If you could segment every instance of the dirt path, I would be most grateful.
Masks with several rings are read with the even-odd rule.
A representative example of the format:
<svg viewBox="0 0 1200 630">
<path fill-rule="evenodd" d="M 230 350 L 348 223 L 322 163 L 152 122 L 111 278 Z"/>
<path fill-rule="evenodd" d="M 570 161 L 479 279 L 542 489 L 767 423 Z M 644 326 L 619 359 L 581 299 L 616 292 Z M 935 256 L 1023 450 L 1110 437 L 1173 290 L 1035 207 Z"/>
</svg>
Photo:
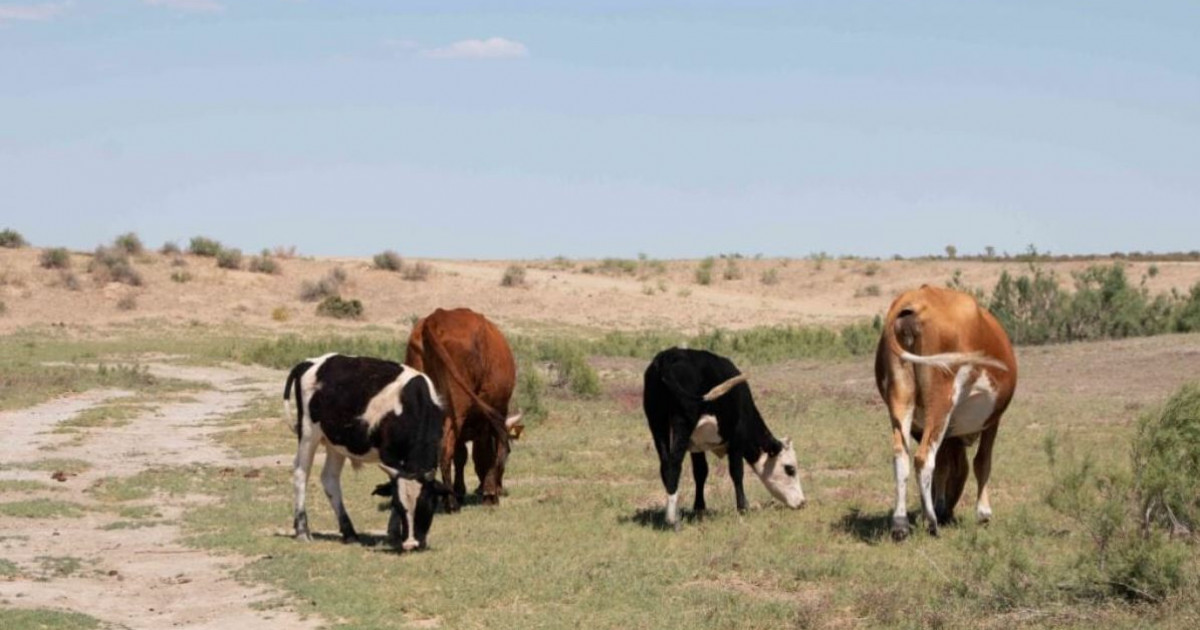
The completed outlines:
<svg viewBox="0 0 1200 630">
<path fill-rule="evenodd" d="M 207 500 L 204 496 L 156 497 L 152 506 L 163 518 L 150 526 L 134 529 L 106 528 L 122 518 L 111 511 L 88 510 L 79 518 L 36 519 L 0 516 L 0 558 L 17 566 L 16 577 L 0 578 L 0 606 L 62 609 L 84 613 L 116 627 L 141 628 L 241 629 L 314 628 L 324 625 L 322 620 L 287 609 L 256 610 L 253 605 L 284 596 L 282 592 L 238 582 L 232 575 L 247 560 L 231 556 L 216 556 L 181 545 L 178 519 L 188 507 Z M 237 366 L 205 368 L 157 364 L 150 371 L 160 376 L 210 383 L 214 389 L 189 394 L 186 401 L 170 401 L 135 417 L 125 426 L 87 430 L 80 441 L 75 434 L 52 433 L 55 425 L 83 410 L 131 393 L 117 390 L 92 391 L 23 410 L 0 413 L 0 424 L 7 436 L 0 443 L 0 480 L 36 480 L 55 484 L 52 490 L 29 492 L 0 492 L 0 502 L 46 499 L 88 506 L 96 503 L 84 491 L 100 479 L 129 476 L 157 466 L 248 464 L 210 438 L 223 428 L 214 422 L 264 395 L 277 395 L 277 375 L 267 370 Z M 36 469 L 49 458 L 86 461 L 89 469 L 58 484 L 49 480 L 52 471 Z M 64 564 L 75 567 L 62 576 Z"/>
</svg>

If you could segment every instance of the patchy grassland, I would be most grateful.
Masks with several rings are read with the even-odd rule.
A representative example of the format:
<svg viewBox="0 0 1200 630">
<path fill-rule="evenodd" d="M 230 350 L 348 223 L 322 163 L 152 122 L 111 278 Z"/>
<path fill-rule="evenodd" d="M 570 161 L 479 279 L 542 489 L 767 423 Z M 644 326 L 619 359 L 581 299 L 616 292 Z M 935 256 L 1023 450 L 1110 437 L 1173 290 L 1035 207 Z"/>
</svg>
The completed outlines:
<svg viewBox="0 0 1200 630">
<path fill-rule="evenodd" d="M 292 540 L 290 463 L 295 441 L 279 420 L 279 399 L 274 395 L 230 416 L 222 441 L 244 456 L 278 455 L 279 466 L 162 468 L 100 485 L 91 496 L 124 518 L 114 529 L 136 529 L 156 516 L 144 503 L 158 495 L 208 494 L 220 499 L 191 509 L 183 518 L 191 545 L 258 558 L 242 569 L 241 577 L 275 584 L 294 594 L 301 607 L 347 628 L 532 628 L 589 627 L 612 628 L 1030 627 L 1191 628 L 1200 624 L 1199 562 L 1193 549 L 1186 560 L 1187 582 L 1154 605 L 1098 595 L 1083 565 L 1094 543 L 1086 530 L 1044 500 L 1055 482 L 1045 444 L 1056 443 L 1061 458 L 1090 456 L 1097 467 L 1127 471 L 1135 419 L 1195 374 L 1200 355 L 1200 336 L 1187 336 L 1020 349 L 1021 384 L 999 435 L 993 478 L 994 523 L 984 528 L 971 523 L 972 501 L 959 505 L 963 522 L 934 539 L 920 529 L 904 544 L 890 542 L 891 461 L 886 416 L 875 391 L 869 359 L 842 350 L 820 359 L 766 358 L 746 362 L 758 403 L 775 434 L 795 440 L 809 508 L 794 512 L 776 505 L 751 474 L 746 480 L 751 512 L 737 515 L 724 460 L 713 465 L 708 484 L 710 514 L 700 521 L 686 509 L 684 530 L 676 535 L 663 524 L 663 493 L 640 402 L 642 358 L 624 358 L 618 351 L 586 354 L 600 381 L 595 396 L 552 387 L 545 390 L 545 416 L 517 443 L 505 477 L 510 494 L 496 510 L 473 504 L 457 515 L 437 515 L 426 553 L 400 555 L 381 545 L 343 545 L 315 475 L 309 488 L 310 516 L 318 541 L 307 545 Z M 257 360 L 274 364 L 314 349 L 298 341 L 282 351 L 277 340 L 193 340 L 176 347 L 143 339 L 79 346 L 105 359 L 104 345 L 126 358 L 148 351 L 182 354 L 189 361 L 243 360 L 267 348 Z M 382 474 L 366 468 L 343 475 L 348 511 L 371 542 L 378 542 L 387 518 L 369 493 Z M 382 334 L 364 336 L 363 346 L 400 352 L 400 344 Z M 41 348 L 42 357 L 71 360 L 69 344 Z M 685 472 L 682 506 L 690 508 L 691 476 Z"/>
</svg>

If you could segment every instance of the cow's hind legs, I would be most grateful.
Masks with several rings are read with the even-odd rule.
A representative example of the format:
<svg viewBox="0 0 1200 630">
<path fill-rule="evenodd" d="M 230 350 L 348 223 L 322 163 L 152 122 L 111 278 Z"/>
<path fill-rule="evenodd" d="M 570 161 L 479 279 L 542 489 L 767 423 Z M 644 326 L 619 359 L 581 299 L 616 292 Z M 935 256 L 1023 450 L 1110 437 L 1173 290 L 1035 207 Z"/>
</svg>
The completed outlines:
<svg viewBox="0 0 1200 630">
<path fill-rule="evenodd" d="M 988 523 L 993 515 L 988 494 L 988 483 L 990 475 L 992 452 L 997 432 L 999 421 L 999 413 L 988 420 L 990 426 L 982 433 L 977 451 L 974 460 L 974 472 L 978 487 L 978 495 L 976 511 L 978 521 L 982 523 Z"/>
<path fill-rule="evenodd" d="M 321 478 L 322 486 L 337 519 L 343 542 L 353 542 L 359 539 L 345 508 L 340 483 L 340 476 L 347 457 L 327 449 L 325 462 L 322 471 Z"/>
<path fill-rule="evenodd" d="M 708 474 L 708 466 L 705 454 L 702 452 L 691 454 L 692 470 L 695 483 L 695 495 L 693 509 L 698 516 L 703 514 L 706 510 L 706 505 L 704 495 L 705 484 Z"/>
<path fill-rule="evenodd" d="M 683 461 L 688 449 L 690 434 L 682 429 L 682 419 L 673 419 L 673 425 L 672 437 L 665 453 L 661 453 L 660 472 L 665 489 L 668 495 L 665 518 L 668 525 L 672 526 L 675 531 L 680 531 L 682 527 L 678 514 L 678 490 Z"/>
<path fill-rule="evenodd" d="M 307 434 L 300 437 L 293 468 L 294 502 L 294 530 L 296 540 L 311 541 L 312 537 L 309 528 L 305 503 L 307 482 L 315 454 L 320 442 L 319 438 L 314 435 L 312 427 L 305 427 Z"/>
</svg>

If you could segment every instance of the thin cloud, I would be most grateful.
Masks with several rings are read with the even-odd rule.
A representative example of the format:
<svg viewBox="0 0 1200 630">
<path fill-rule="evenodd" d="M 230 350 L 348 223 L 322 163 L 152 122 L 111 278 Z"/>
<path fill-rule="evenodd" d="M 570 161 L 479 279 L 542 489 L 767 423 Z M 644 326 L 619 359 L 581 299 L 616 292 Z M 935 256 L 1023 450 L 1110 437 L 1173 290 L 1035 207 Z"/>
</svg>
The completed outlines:
<svg viewBox="0 0 1200 630">
<path fill-rule="evenodd" d="M 528 48 L 522 43 L 500 37 L 494 37 L 487 39 L 469 39 L 455 42 L 445 47 L 424 50 L 420 53 L 425 57 L 439 59 L 487 59 L 520 58 L 529 56 Z"/>
<path fill-rule="evenodd" d="M 160 7 L 180 11 L 198 13 L 211 13 L 224 11 L 226 7 L 221 3 L 215 0 L 142 0 L 145 5 Z"/>
<path fill-rule="evenodd" d="M 47 21 L 55 19 L 67 11 L 73 3 L 69 2 L 53 2 L 49 3 L 14 5 L 5 4 L 0 6 L 0 23 L 8 21 Z"/>
</svg>

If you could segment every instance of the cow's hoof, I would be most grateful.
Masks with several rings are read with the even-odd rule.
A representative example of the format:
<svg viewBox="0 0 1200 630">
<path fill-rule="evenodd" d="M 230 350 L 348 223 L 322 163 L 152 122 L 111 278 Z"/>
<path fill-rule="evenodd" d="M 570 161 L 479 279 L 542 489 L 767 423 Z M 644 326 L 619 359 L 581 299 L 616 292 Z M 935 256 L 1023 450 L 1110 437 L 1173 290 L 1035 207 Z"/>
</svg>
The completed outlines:
<svg viewBox="0 0 1200 630">
<path fill-rule="evenodd" d="M 313 540 L 311 534 L 308 532 L 297 532 L 294 536 L 295 540 L 302 542 L 310 542 Z"/>
<path fill-rule="evenodd" d="M 908 519 L 905 517 L 894 518 L 892 523 L 891 536 L 894 542 L 900 542 L 906 539 L 910 533 L 910 529 Z"/>
<path fill-rule="evenodd" d="M 342 538 L 342 543 L 345 544 L 360 543 L 359 537 L 355 534 L 350 535 L 344 535 Z"/>
<path fill-rule="evenodd" d="M 481 500 L 482 505 L 496 507 L 499 505 L 499 497 L 495 495 L 490 495 L 484 494 Z"/>
<path fill-rule="evenodd" d="M 938 537 L 939 533 L 939 529 L 938 524 L 934 522 L 929 525 L 927 529 L 929 535 L 933 537 Z"/>
</svg>

